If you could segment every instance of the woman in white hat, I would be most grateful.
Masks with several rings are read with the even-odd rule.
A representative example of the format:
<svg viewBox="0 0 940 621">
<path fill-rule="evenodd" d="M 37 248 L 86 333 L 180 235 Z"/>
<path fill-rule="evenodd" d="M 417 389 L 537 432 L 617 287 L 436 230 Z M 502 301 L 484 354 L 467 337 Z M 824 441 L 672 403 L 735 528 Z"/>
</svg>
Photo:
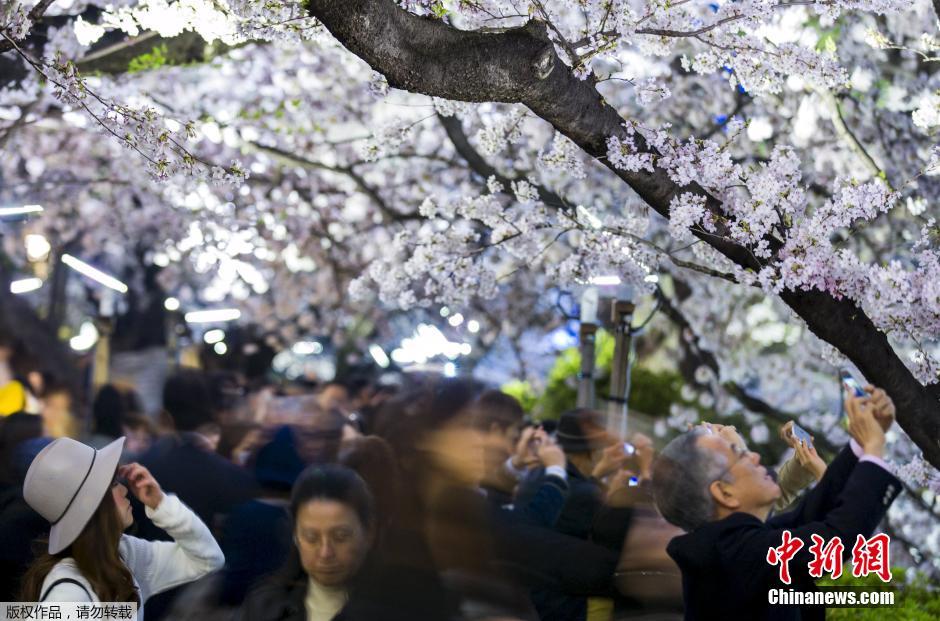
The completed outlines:
<svg viewBox="0 0 940 621">
<path fill-rule="evenodd" d="M 112 602 L 136 602 L 141 608 L 138 619 L 143 619 L 142 605 L 152 595 L 196 579 L 222 566 L 224 562 L 222 551 L 203 522 L 175 496 L 165 494 L 147 469 L 136 463 L 118 467 L 124 441 L 123 437 L 98 450 L 68 438 L 56 439 L 38 454 L 28 470 L 23 491 L 26 502 L 51 523 L 48 553 L 34 561 L 23 580 L 22 601 Z M 147 516 L 175 540 L 171 542 L 146 541 L 122 534 L 133 522 L 131 506 L 127 498 L 128 489 L 145 505 Z M 126 479 L 127 488 L 118 478 Z"/>
</svg>

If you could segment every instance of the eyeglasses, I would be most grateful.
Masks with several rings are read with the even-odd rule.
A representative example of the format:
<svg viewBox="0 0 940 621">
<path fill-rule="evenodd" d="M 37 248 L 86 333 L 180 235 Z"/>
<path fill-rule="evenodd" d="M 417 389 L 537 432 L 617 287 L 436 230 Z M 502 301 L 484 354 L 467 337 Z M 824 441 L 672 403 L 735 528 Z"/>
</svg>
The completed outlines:
<svg viewBox="0 0 940 621">
<path fill-rule="evenodd" d="M 744 447 L 733 443 L 731 446 L 734 458 L 728 466 L 722 470 L 722 472 L 713 480 L 718 481 L 723 479 L 737 463 L 750 454 L 750 452 Z"/>
</svg>

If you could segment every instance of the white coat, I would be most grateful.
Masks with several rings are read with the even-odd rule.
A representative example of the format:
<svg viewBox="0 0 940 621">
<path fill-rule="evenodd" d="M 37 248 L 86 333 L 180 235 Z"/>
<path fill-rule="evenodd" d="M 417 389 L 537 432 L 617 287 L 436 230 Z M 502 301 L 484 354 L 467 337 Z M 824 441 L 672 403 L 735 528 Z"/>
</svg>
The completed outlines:
<svg viewBox="0 0 940 621">
<path fill-rule="evenodd" d="M 131 573 L 139 590 L 141 602 L 137 621 L 143 621 L 143 603 L 151 596 L 194 580 L 222 567 L 224 560 L 222 551 L 207 527 L 192 510 L 185 505 L 174 495 L 166 494 L 160 505 L 154 510 L 146 508 L 146 515 L 173 538 L 172 542 L 144 540 L 124 534 L 119 543 L 120 554 Z M 73 559 L 65 558 L 54 566 L 43 582 L 41 593 L 45 593 L 51 584 L 64 578 L 75 580 L 83 585 L 87 591 L 72 583 L 59 584 L 46 595 L 44 602 L 96 602 L 100 601 L 89 583 L 79 571 Z"/>
</svg>

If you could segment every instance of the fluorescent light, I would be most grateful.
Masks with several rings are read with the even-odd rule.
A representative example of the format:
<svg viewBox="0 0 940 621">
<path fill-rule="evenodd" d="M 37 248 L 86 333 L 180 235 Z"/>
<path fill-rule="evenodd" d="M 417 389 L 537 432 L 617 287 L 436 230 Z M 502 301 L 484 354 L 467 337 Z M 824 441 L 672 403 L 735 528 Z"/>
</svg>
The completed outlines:
<svg viewBox="0 0 940 621">
<path fill-rule="evenodd" d="M 70 339 L 70 345 L 73 350 L 80 351 L 86 351 L 92 348 L 99 338 L 99 334 L 93 323 L 89 321 L 85 321 L 81 326 L 78 334 Z"/>
<path fill-rule="evenodd" d="M 376 363 L 383 368 L 387 368 L 390 363 L 388 356 L 381 346 L 375 344 L 369 345 L 369 352 Z"/>
<path fill-rule="evenodd" d="M 216 342 L 213 348 L 216 354 L 220 355 L 224 355 L 227 351 L 227 345 L 223 342 Z"/>
<path fill-rule="evenodd" d="M 209 323 L 231 321 L 241 318 L 241 312 L 237 309 L 215 309 L 213 310 L 193 311 L 185 314 L 184 318 L 187 323 Z"/>
<path fill-rule="evenodd" d="M 475 333 L 479 332 L 480 328 L 480 323 L 476 320 L 470 320 L 467 324 L 468 331 L 475 334 Z"/>
<path fill-rule="evenodd" d="M 165 299 L 164 305 L 165 309 L 169 311 L 177 311 L 180 307 L 180 302 L 176 297 L 170 297 Z"/>
<path fill-rule="evenodd" d="M 62 254 L 62 261 L 63 263 L 87 277 L 105 286 L 121 293 L 125 293 L 129 290 L 125 284 L 113 277 L 69 254 Z"/>
<path fill-rule="evenodd" d="M 25 243 L 27 256 L 30 261 L 39 261 L 45 259 L 49 254 L 51 250 L 51 246 L 48 241 L 43 235 L 37 234 L 28 234 L 25 238 Z"/>
<path fill-rule="evenodd" d="M 618 285 L 622 282 L 619 276 L 613 275 L 606 276 L 596 276 L 590 279 L 590 284 L 603 286 L 608 285 Z"/>
<path fill-rule="evenodd" d="M 225 336 L 225 332 L 220 329 L 213 329 L 206 332 L 203 337 L 205 342 L 208 344 L 215 344 L 220 342 L 224 340 Z"/>
<path fill-rule="evenodd" d="M 10 292 L 14 294 L 21 294 L 37 290 L 42 286 L 43 282 L 40 278 L 26 278 L 10 282 Z"/>
<path fill-rule="evenodd" d="M 43 207 L 35 204 L 25 205 L 17 207 L 6 207 L 0 208 L 0 217 L 5 217 L 40 213 L 43 211 Z"/>
</svg>

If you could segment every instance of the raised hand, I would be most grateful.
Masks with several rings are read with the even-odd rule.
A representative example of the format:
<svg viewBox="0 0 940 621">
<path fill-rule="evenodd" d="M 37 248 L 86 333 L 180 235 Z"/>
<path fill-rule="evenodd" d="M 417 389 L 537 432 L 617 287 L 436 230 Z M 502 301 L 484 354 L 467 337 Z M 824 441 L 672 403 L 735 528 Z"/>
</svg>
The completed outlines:
<svg viewBox="0 0 940 621">
<path fill-rule="evenodd" d="M 547 435 L 541 427 L 528 427 L 523 430 L 517 443 L 511 460 L 512 466 L 518 470 L 522 470 L 536 466 L 540 461 L 537 454 L 538 447 L 547 440 Z"/>
<path fill-rule="evenodd" d="M 883 389 L 870 385 L 868 385 L 863 389 L 871 395 L 873 409 L 875 418 L 879 423 L 886 433 L 895 420 L 896 411 L 893 401 Z"/>
<path fill-rule="evenodd" d="M 594 466 L 591 476 L 596 479 L 602 479 L 612 473 L 622 469 L 626 464 L 630 456 L 626 454 L 623 444 L 619 442 L 603 450 L 600 460 Z"/>
<path fill-rule="evenodd" d="M 651 478 L 651 470 L 655 455 L 655 449 L 652 440 L 647 436 L 641 433 L 636 433 L 629 439 L 635 449 L 635 457 L 641 478 L 647 479 Z"/>
<path fill-rule="evenodd" d="M 548 440 L 540 443 L 536 449 L 537 456 L 542 465 L 546 467 L 553 466 L 558 466 L 565 467 L 567 460 L 562 448 L 552 441 Z"/>
<path fill-rule="evenodd" d="M 857 397 L 849 395 L 844 402 L 849 421 L 848 431 L 863 449 L 864 453 L 879 457 L 883 456 L 885 441 L 885 432 L 881 424 L 875 417 L 872 396 Z"/>
<path fill-rule="evenodd" d="M 153 510 L 159 506 L 165 496 L 162 490 L 148 469 L 138 463 L 134 462 L 118 468 L 118 475 L 126 480 L 129 491 L 146 506 Z"/>
</svg>

